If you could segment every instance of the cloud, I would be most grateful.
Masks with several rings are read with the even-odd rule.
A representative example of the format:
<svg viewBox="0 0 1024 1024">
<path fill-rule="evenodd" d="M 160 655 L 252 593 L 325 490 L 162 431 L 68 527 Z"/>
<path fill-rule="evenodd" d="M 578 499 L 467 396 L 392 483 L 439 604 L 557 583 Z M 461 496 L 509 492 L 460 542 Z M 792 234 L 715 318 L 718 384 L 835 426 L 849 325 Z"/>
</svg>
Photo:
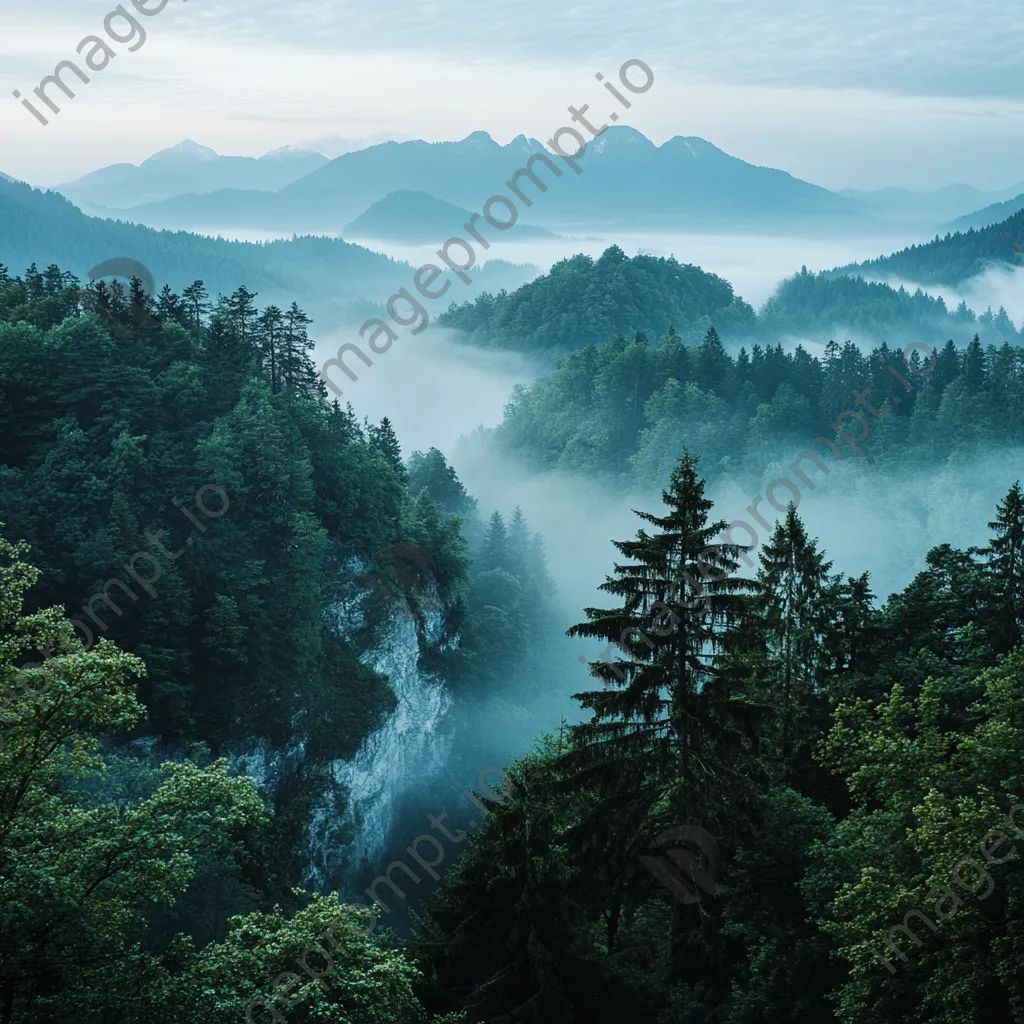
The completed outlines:
<svg viewBox="0 0 1024 1024">
<path fill-rule="evenodd" d="M 629 111 L 634 126 L 660 142 L 674 134 L 698 134 L 744 159 L 785 169 L 827 187 L 901 185 L 932 187 L 958 180 L 996 189 L 1018 178 L 1024 159 L 1024 106 L 1018 96 L 1024 60 L 1015 41 L 1018 16 L 1011 6 L 983 0 L 971 5 L 931 2 L 821 4 L 810 0 L 661 0 L 625 10 L 607 0 L 564 5 L 528 0 L 507 9 L 470 0 L 452 0 L 440 8 L 390 0 L 369 4 L 347 0 L 251 0 L 242 7 L 217 0 L 174 0 L 151 22 L 148 41 L 136 54 L 120 54 L 45 131 L 12 98 L 0 106 L 0 131 L 11 145 L 4 170 L 33 181 L 55 184 L 114 161 L 139 162 L 155 150 L 193 136 L 223 152 L 256 154 L 306 138 L 387 132 L 433 140 L 458 138 L 482 127 L 504 141 L 521 132 L 545 138 L 564 117 L 566 104 L 609 100 L 592 75 L 612 75 L 624 59 L 637 56 L 653 66 L 657 86 Z M 0 88 L 27 90 L 101 24 L 110 0 L 56 0 L 9 13 L 0 41 Z"/>
</svg>

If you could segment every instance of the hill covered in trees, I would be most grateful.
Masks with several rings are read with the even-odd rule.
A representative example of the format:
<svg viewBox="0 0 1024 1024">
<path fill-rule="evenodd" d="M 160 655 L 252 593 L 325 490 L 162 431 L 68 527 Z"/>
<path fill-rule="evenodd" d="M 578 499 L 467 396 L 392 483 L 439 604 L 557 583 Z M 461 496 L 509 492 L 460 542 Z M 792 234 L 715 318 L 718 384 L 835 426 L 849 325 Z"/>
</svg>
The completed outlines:
<svg viewBox="0 0 1024 1024">
<path fill-rule="evenodd" d="M 629 259 L 618 246 L 611 246 L 596 261 L 583 254 L 555 263 L 550 272 L 511 293 L 485 294 L 475 301 L 453 306 L 437 320 L 439 324 L 464 331 L 473 343 L 530 352 L 565 352 L 606 341 L 612 334 L 639 330 L 659 335 L 673 327 L 686 337 L 700 337 L 713 320 L 724 330 L 744 332 L 752 329 L 756 319 L 753 309 L 735 294 L 729 282 L 692 265 L 681 265 L 674 259 L 640 255 Z"/>
<path fill-rule="evenodd" d="M 730 471 L 761 475 L 767 455 L 793 443 L 804 446 L 819 434 L 834 440 L 836 418 L 845 410 L 859 409 L 854 392 L 866 394 L 873 407 L 888 412 L 870 428 L 880 435 L 867 457 L 892 465 L 903 459 L 922 466 L 953 451 L 978 446 L 991 450 L 1024 442 L 1024 348 L 1009 344 L 983 346 L 976 336 L 961 348 L 931 335 L 936 368 L 922 379 L 900 383 L 888 368 L 902 365 L 902 353 L 883 342 L 866 355 L 853 342 L 828 342 L 820 359 L 799 345 L 789 352 L 780 344 L 743 348 L 730 357 L 716 331 L 710 328 L 699 346 L 689 346 L 672 330 L 654 344 L 641 335 L 624 337 L 561 357 L 554 373 L 529 385 L 518 385 L 489 441 L 497 452 L 515 456 L 531 468 L 597 475 L 646 487 L 665 477 L 682 447 L 701 452 L 703 470 L 711 481 Z M 923 348 L 907 353 L 918 359 Z"/>
<path fill-rule="evenodd" d="M 549 581 L 535 536 L 513 509 L 486 528 L 468 496 L 452 507 L 450 471 L 439 452 L 413 457 L 408 470 L 390 423 L 359 424 L 351 410 L 329 403 L 309 357 L 311 321 L 299 307 L 260 306 L 245 286 L 214 303 L 199 280 L 177 295 L 167 287 L 152 301 L 136 282 L 130 292 L 102 283 L 86 287 L 56 267 L 14 278 L 0 265 L 0 516 L 4 535 L 29 543 L 40 578 L 30 597 L 38 606 L 65 605 L 83 643 L 110 638 L 148 665 L 139 693 L 149 721 L 125 741 L 147 737 L 172 750 L 202 743 L 215 755 L 259 742 L 289 755 L 285 782 L 273 796 L 289 809 L 270 847 L 286 862 L 298 857 L 308 803 L 326 783 L 330 763 L 350 756 L 396 704 L 387 676 L 366 666 L 364 654 L 380 644 L 395 596 L 408 600 L 421 620 L 440 616 L 439 632 L 421 640 L 423 661 L 459 693 L 471 694 L 480 679 L 515 693 L 523 679 L 506 664 L 526 634 L 537 658 L 515 657 L 536 686 L 542 683 Z"/>
<path fill-rule="evenodd" d="M 592 345 L 602 345 L 616 334 L 658 337 L 672 330 L 686 343 L 698 343 L 712 326 L 725 342 L 770 344 L 794 338 L 825 343 L 836 335 L 850 334 L 900 345 L 922 337 L 953 338 L 962 346 L 977 332 L 985 344 L 1020 344 L 1024 339 L 1002 308 L 977 315 L 963 303 L 952 313 L 941 298 L 834 272 L 809 273 L 806 268 L 782 281 L 757 314 L 721 277 L 669 258 L 641 255 L 631 258 L 614 245 L 597 260 L 583 254 L 555 263 L 550 272 L 509 293 L 484 294 L 472 301 L 450 306 L 437 323 L 460 331 L 471 344 L 554 356 Z"/>
<path fill-rule="evenodd" d="M 858 272 L 880 277 L 889 275 L 925 286 L 942 285 L 954 287 L 994 266 L 1022 266 L 1021 258 L 1012 246 L 1012 240 L 1024 244 L 1024 210 L 1019 210 L 1000 222 L 956 232 L 941 238 L 937 235 L 932 241 L 913 245 L 896 253 L 860 263 L 844 266 L 832 271 L 832 275 L 852 275 Z"/>
</svg>

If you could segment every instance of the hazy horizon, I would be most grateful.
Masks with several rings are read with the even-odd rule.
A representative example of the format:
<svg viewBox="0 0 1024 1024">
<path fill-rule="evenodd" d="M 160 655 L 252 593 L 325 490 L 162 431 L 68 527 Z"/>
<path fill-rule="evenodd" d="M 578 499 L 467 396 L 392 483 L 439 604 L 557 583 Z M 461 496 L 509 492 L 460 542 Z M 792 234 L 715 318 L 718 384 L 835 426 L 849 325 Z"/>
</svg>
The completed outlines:
<svg viewBox="0 0 1024 1024">
<path fill-rule="evenodd" d="M 313 0 L 287 13 L 267 0 L 254 0 L 241 16 L 225 3 L 170 3 L 142 20 L 147 40 L 132 51 L 117 42 L 114 56 L 44 129 L 10 93 L 26 94 L 87 36 L 100 32 L 110 4 L 60 0 L 43 8 L 16 6 L 7 0 L 0 77 L 9 101 L 0 107 L 0 169 L 33 182 L 68 181 L 107 163 L 135 162 L 188 136 L 225 153 L 256 155 L 307 139 L 392 133 L 440 141 L 484 129 L 503 142 L 522 132 L 545 140 L 566 118 L 567 105 L 596 100 L 595 73 L 612 74 L 625 58 L 645 59 L 657 75 L 657 87 L 623 119 L 659 144 L 674 135 L 698 135 L 743 160 L 780 169 L 829 189 L 895 186 L 927 190 L 958 181 L 984 189 L 1004 187 L 1024 164 L 1024 109 L 1017 86 L 1022 66 L 1013 11 L 988 0 L 966 10 L 951 2 L 882 7 L 864 2 L 835 7 L 736 0 L 711 10 L 694 3 L 655 3 L 631 13 L 629 26 L 606 0 L 597 0 L 578 13 L 538 4 L 502 21 L 498 33 L 489 13 L 464 0 L 428 17 L 392 3 L 365 9 Z"/>
</svg>

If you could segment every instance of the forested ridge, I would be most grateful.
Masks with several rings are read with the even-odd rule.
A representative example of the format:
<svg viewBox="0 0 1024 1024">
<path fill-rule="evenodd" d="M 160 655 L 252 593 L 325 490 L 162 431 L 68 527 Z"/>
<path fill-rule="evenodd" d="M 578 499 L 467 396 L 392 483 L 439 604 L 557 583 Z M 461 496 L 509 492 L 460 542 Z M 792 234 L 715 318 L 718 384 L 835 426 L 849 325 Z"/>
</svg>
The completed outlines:
<svg viewBox="0 0 1024 1024">
<path fill-rule="evenodd" d="M 442 613 L 440 641 L 420 629 L 421 658 L 467 703 L 495 698 L 521 709 L 550 684 L 553 645 L 544 544 L 518 509 L 481 511 L 440 450 L 403 454 L 390 422 L 362 423 L 326 395 L 309 357 L 312 323 L 300 307 L 259 307 L 247 287 L 214 299 L 199 280 L 178 294 L 82 284 L 56 266 L 14 277 L 0 267 L 0 724 L 0 1024 L 169 1020 L 189 1024 L 275 1019 L 370 1024 L 711 1022 L 1023 1021 L 1021 870 L 988 835 L 1023 797 L 1024 502 L 1012 463 L 984 545 L 964 550 L 920 540 L 926 568 L 881 604 L 867 574 L 838 573 L 792 506 L 747 570 L 704 486 L 731 465 L 755 465 L 768 448 L 796 439 L 803 448 L 866 388 L 877 407 L 900 389 L 867 457 L 888 471 L 964 453 L 1017 452 L 1024 425 L 1024 368 L 1015 345 L 937 344 L 934 369 L 916 352 L 831 343 L 822 360 L 774 344 L 729 356 L 713 326 L 690 346 L 669 326 L 659 342 L 624 335 L 565 356 L 553 377 L 516 392 L 495 442 L 536 464 L 663 483 L 663 507 L 641 509 L 637 535 L 617 541 L 616 566 L 569 635 L 605 643 L 577 725 L 552 722 L 531 753 L 508 767 L 509 783 L 420 912 L 413 936 L 359 927 L 332 893 L 300 893 L 296 846 L 311 799 L 331 760 L 348 757 L 394 704 L 388 680 L 363 662 L 399 602 L 417 621 Z M 690 863 L 690 880 L 715 875 L 698 899 L 681 903 L 643 866 L 664 830 L 695 826 L 715 837 L 718 863 Z M 232 768 L 231 749 L 257 735 L 297 755 L 290 781 L 271 791 Z M 158 538 L 168 552 L 152 594 L 91 604 L 121 568 Z M 224 491 L 200 537 L 184 513 L 207 484 Z M 328 951 L 331 965 L 319 979 L 296 963 L 311 945 Z M 898 928 L 912 908 L 924 910 L 936 928 L 912 920 L 919 943 Z M 408 545 L 419 554 L 396 573 L 387 566 Z M 336 609 L 355 609 L 350 630 L 338 630 Z M 906 391 L 889 368 L 919 371 Z M 96 627 L 87 651 L 75 619 Z"/>
<path fill-rule="evenodd" d="M 213 293 L 235 289 L 240 282 L 275 302 L 294 295 L 319 315 L 346 315 L 361 320 L 408 280 L 414 268 L 403 262 L 336 237 L 305 235 L 257 243 L 230 240 L 186 231 L 155 230 L 140 224 L 85 215 L 58 192 L 37 190 L 24 183 L 0 179 L 0 251 L 9 266 L 56 264 L 82 277 L 113 254 L 129 253 L 147 267 L 159 283 L 181 290 L 199 276 Z M 517 266 L 499 259 L 475 273 L 470 289 L 516 285 L 531 276 L 534 268 Z"/>
<path fill-rule="evenodd" d="M 486 293 L 475 301 L 452 306 L 437 320 L 441 325 L 463 330 L 475 344 L 533 351 L 564 351 L 602 342 L 615 332 L 632 328 L 663 333 L 674 325 L 680 332 L 703 332 L 714 321 L 724 328 L 745 330 L 754 326 L 754 310 L 734 293 L 730 283 L 693 265 L 680 265 L 676 260 L 640 255 L 631 259 L 617 246 L 610 246 L 598 260 L 582 254 L 555 263 L 549 273 L 509 294 L 503 291 L 496 296 Z"/>
<path fill-rule="evenodd" d="M 1024 210 L 1020 210 L 998 223 L 935 237 L 932 241 L 913 245 L 893 254 L 839 268 L 831 273 L 838 275 L 848 275 L 858 272 L 868 272 L 883 276 L 889 274 L 925 285 L 939 285 L 956 286 L 994 266 L 1005 265 L 1020 266 L 1020 256 L 1013 250 L 1012 242 L 1021 240 L 1024 229 Z"/>
<path fill-rule="evenodd" d="M 885 467 L 937 465 L 960 452 L 989 453 L 1024 442 L 1024 348 L 1008 342 L 983 346 L 977 332 L 962 348 L 932 335 L 933 345 L 920 341 L 905 350 L 920 376 L 903 371 L 904 385 L 892 372 L 903 364 L 903 349 L 883 342 L 867 353 L 851 341 L 826 343 L 821 359 L 799 344 L 789 352 L 780 344 L 743 346 L 731 357 L 715 329 L 710 327 L 699 345 L 687 345 L 673 329 L 653 344 L 644 335 L 618 336 L 601 345 L 562 356 L 554 373 L 529 385 L 517 385 L 490 442 L 496 451 L 518 457 L 530 467 L 596 475 L 643 487 L 666 478 L 683 446 L 698 453 L 709 481 L 729 472 L 760 476 L 768 459 L 787 445 L 805 447 L 815 437 L 837 438 L 836 419 L 845 410 L 866 410 L 856 399 L 858 393 L 885 417 L 873 423 L 868 461 Z"/>
<path fill-rule="evenodd" d="M 161 758 L 188 756 L 202 765 L 221 755 L 278 750 L 284 776 L 261 795 L 276 811 L 273 825 L 247 837 L 231 857 L 202 851 L 198 876 L 176 910 L 160 912 L 152 923 L 158 946 L 179 929 L 205 941 L 223 935 L 229 914 L 272 906 L 274 899 L 294 909 L 309 807 L 330 783 L 330 762 L 349 757 L 396 704 L 389 680 L 363 663 L 389 621 L 395 599 L 408 602 L 419 623 L 431 609 L 443 614 L 441 634 L 431 642 L 419 626 L 421 660 L 460 693 L 480 679 L 512 693 L 535 662 L 519 655 L 517 672 L 506 665 L 530 636 L 537 660 L 543 659 L 550 586 L 539 541 L 519 511 L 485 525 L 439 452 L 414 453 L 407 469 L 390 422 L 359 424 L 351 410 L 329 402 L 309 357 L 311 321 L 299 307 L 260 307 L 245 286 L 214 301 L 199 280 L 178 296 L 165 287 L 153 301 L 135 281 L 129 291 L 102 283 L 87 287 L 55 266 L 14 278 L 0 265 L 0 536 L 28 543 L 24 554 L 39 574 L 26 598 L 33 609 L 57 607 L 73 622 L 76 642 L 90 648 L 110 640 L 142 661 L 136 692 L 146 715 L 123 713 L 101 730 L 116 750 L 111 794 L 124 784 L 135 794 L 156 789 Z M 29 651 L 7 663 L 7 672 L 34 660 Z M 338 630 L 339 613 L 353 628 Z"/>
<path fill-rule="evenodd" d="M 596 260 L 582 254 L 557 262 L 549 272 L 511 292 L 485 293 L 474 300 L 451 305 L 437 323 L 461 331 L 467 341 L 478 346 L 508 348 L 534 355 L 558 356 L 590 346 L 600 346 L 617 333 L 658 338 L 671 331 L 688 344 L 698 343 L 712 326 L 727 343 L 768 346 L 793 339 L 825 343 L 837 333 L 894 344 L 922 337 L 954 337 L 961 346 L 977 331 L 986 345 L 1024 342 L 1024 324 L 1019 332 L 1002 307 L 976 314 L 963 301 L 951 312 L 941 297 L 865 280 L 861 273 L 829 271 L 809 273 L 806 268 L 782 280 L 758 313 L 735 293 L 727 280 L 675 259 L 640 254 L 630 259 L 618 246 L 611 246 Z"/>
</svg>

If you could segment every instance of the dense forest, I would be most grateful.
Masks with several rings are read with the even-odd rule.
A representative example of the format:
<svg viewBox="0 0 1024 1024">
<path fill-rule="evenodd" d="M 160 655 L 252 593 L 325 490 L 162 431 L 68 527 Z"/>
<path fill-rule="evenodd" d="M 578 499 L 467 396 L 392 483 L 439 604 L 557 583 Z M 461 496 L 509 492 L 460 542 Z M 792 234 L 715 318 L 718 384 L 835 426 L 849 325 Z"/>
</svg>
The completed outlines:
<svg viewBox="0 0 1024 1024">
<path fill-rule="evenodd" d="M 855 343 L 829 341 L 819 359 L 800 345 L 787 352 L 782 344 L 742 347 L 733 358 L 712 326 L 698 345 L 687 345 L 672 329 L 654 345 L 641 333 L 562 356 L 553 374 L 529 385 L 518 385 L 489 441 L 495 451 L 515 456 L 533 468 L 590 474 L 640 486 L 666 478 L 683 446 L 700 454 L 709 481 L 730 472 L 761 476 L 767 459 L 789 445 L 796 453 L 821 434 L 839 441 L 836 420 L 844 410 L 866 410 L 858 395 L 883 413 L 871 422 L 872 438 L 865 461 L 889 467 L 935 465 L 965 450 L 987 454 L 1024 441 L 1024 348 L 1008 343 L 983 347 L 977 333 L 963 348 L 935 339 L 933 348 L 920 341 L 905 351 L 916 371 L 900 370 L 904 354 L 883 342 L 866 355 Z"/>
<path fill-rule="evenodd" d="M 236 898 L 242 907 L 272 896 L 291 901 L 290 888 L 308 854 L 304 828 L 310 804 L 329 782 L 331 762 L 350 757 L 396 702 L 385 675 L 367 666 L 364 654 L 382 642 L 397 598 L 412 606 L 424 662 L 468 699 L 478 678 L 521 703 L 543 674 L 551 585 L 541 543 L 517 509 L 483 520 L 439 452 L 414 453 L 407 468 L 390 422 L 359 424 L 350 410 L 328 402 L 310 359 L 309 319 L 298 306 L 259 308 L 247 288 L 212 302 L 199 280 L 177 295 L 165 288 L 153 302 L 135 281 L 129 294 L 118 284 L 85 287 L 55 266 L 14 279 L 0 266 L 0 516 L 4 536 L 28 543 L 39 578 L 30 595 L 34 608 L 62 606 L 87 650 L 105 637 L 146 663 L 137 693 L 147 712 L 145 723 L 125 720 L 117 738 L 154 767 L 164 755 L 185 753 L 200 760 L 243 753 L 258 738 L 280 754 L 280 776 L 269 797 L 279 810 L 273 832 L 263 839 L 261 861 L 208 863 L 209 887 L 223 887 L 219 917 L 202 908 L 188 927 L 216 934 Z M 435 636 L 425 628 L 430 614 L 441 621 Z"/>
<path fill-rule="evenodd" d="M 403 452 L 390 422 L 367 423 L 329 399 L 310 359 L 312 321 L 298 305 L 260 307 L 246 286 L 214 300 L 198 279 L 179 294 L 82 283 L 56 266 L 0 277 L 0 1024 L 323 1021 L 369 1024 L 712 1022 L 1023 1022 L 1021 871 L 1012 843 L 1024 834 L 1012 812 L 1023 797 L 1024 500 L 1012 465 L 985 544 L 962 551 L 940 541 L 908 587 L 878 603 L 868 574 L 839 574 L 792 506 L 753 559 L 721 536 L 726 525 L 705 493 L 708 481 L 790 439 L 804 447 L 862 393 L 880 410 L 868 459 L 893 471 L 967 452 L 1001 451 L 1016 459 L 1024 426 L 1024 366 L 1014 345 L 935 343 L 936 356 L 831 342 L 821 359 L 774 343 L 729 355 L 712 323 L 688 344 L 669 321 L 656 344 L 633 332 L 564 355 L 553 377 L 518 390 L 492 442 L 534 465 L 661 482 L 663 507 L 640 509 L 637 535 L 616 542 L 616 565 L 568 635 L 604 644 L 575 725 L 551 720 L 529 754 L 505 765 L 508 781 L 469 831 L 444 832 L 459 851 L 405 933 L 346 904 L 367 901 L 335 884 L 303 890 L 305 828 L 314 798 L 394 706 L 393 681 L 368 663 L 402 613 L 415 625 L 419 662 L 457 694 L 460 759 L 477 767 L 496 749 L 471 731 L 473 707 L 496 700 L 504 728 L 537 733 L 536 708 L 558 673 L 544 544 L 519 509 L 481 509 L 440 450 Z M 281 779 L 248 778 L 237 755 L 257 737 L 282 754 Z M 367 891 L 374 898 L 405 880 L 392 863 Z M 700 853 L 663 847 L 671 835 L 700 838 Z M 730 291 L 720 310 L 747 315 Z"/>
<path fill-rule="evenodd" d="M 954 337 L 962 345 L 977 331 L 985 344 L 1020 344 L 1024 339 L 1002 308 L 977 315 L 963 302 L 951 313 L 942 299 L 928 295 L 835 272 L 808 273 L 806 267 L 782 281 L 758 313 L 734 293 L 728 281 L 688 264 L 643 254 L 630 258 L 617 246 L 612 246 L 597 260 L 581 254 L 555 264 L 549 272 L 511 292 L 485 293 L 474 300 L 450 306 L 437 322 L 460 331 L 471 344 L 509 348 L 536 355 L 557 356 L 589 346 L 599 346 L 616 334 L 660 337 L 671 331 L 687 345 L 699 341 L 713 325 L 726 342 L 768 345 L 793 338 L 826 342 L 838 330 L 892 343 L 933 336 Z"/>
<path fill-rule="evenodd" d="M 1000 222 L 938 237 L 927 243 L 913 245 L 889 256 L 880 256 L 876 259 L 840 268 L 831 273 L 838 275 L 848 275 L 865 272 L 884 277 L 889 274 L 925 285 L 939 285 L 956 286 L 996 265 L 1021 266 L 1020 257 L 1013 250 L 1012 241 L 1020 242 L 1024 236 L 1024 210 L 1019 210 Z"/>
<path fill-rule="evenodd" d="M 671 476 L 660 514 L 644 512 L 636 538 L 616 544 L 622 558 L 601 588 L 610 599 L 569 632 L 609 641 L 616 657 L 591 663 L 596 688 L 577 696 L 592 718 L 546 738 L 511 770 L 505 796 L 422 920 L 419 936 L 441 1006 L 461 1007 L 483 1021 L 678 1022 L 977 1022 L 1024 1019 L 1020 981 L 1024 870 L 1012 841 L 1022 838 L 1024 663 L 1016 650 L 1024 625 L 1024 499 L 1016 482 L 994 513 L 989 544 L 967 552 L 939 544 L 910 586 L 876 608 L 868 578 L 837 575 L 793 507 L 762 550 L 754 579 L 734 576 L 743 549 L 715 541 L 726 522 L 716 520 L 694 460 L 684 454 Z M 677 849 L 675 880 L 647 868 L 660 834 L 705 833 L 701 858 Z"/>
<path fill-rule="evenodd" d="M 684 334 L 695 332 L 698 338 L 714 322 L 731 333 L 748 331 L 755 323 L 754 309 L 735 295 L 729 282 L 692 265 L 681 265 L 674 259 L 639 255 L 631 259 L 617 246 L 610 246 L 597 261 L 583 254 L 555 263 L 549 273 L 509 294 L 503 291 L 496 296 L 487 293 L 472 302 L 452 306 L 437 320 L 441 325 L 460 329 L 476 344 L 515 348 L 524 351 L 560 352 L 600 343 L 618 331 L 647 330 L 660 335 L 673 326 Z"/>
</svg>

